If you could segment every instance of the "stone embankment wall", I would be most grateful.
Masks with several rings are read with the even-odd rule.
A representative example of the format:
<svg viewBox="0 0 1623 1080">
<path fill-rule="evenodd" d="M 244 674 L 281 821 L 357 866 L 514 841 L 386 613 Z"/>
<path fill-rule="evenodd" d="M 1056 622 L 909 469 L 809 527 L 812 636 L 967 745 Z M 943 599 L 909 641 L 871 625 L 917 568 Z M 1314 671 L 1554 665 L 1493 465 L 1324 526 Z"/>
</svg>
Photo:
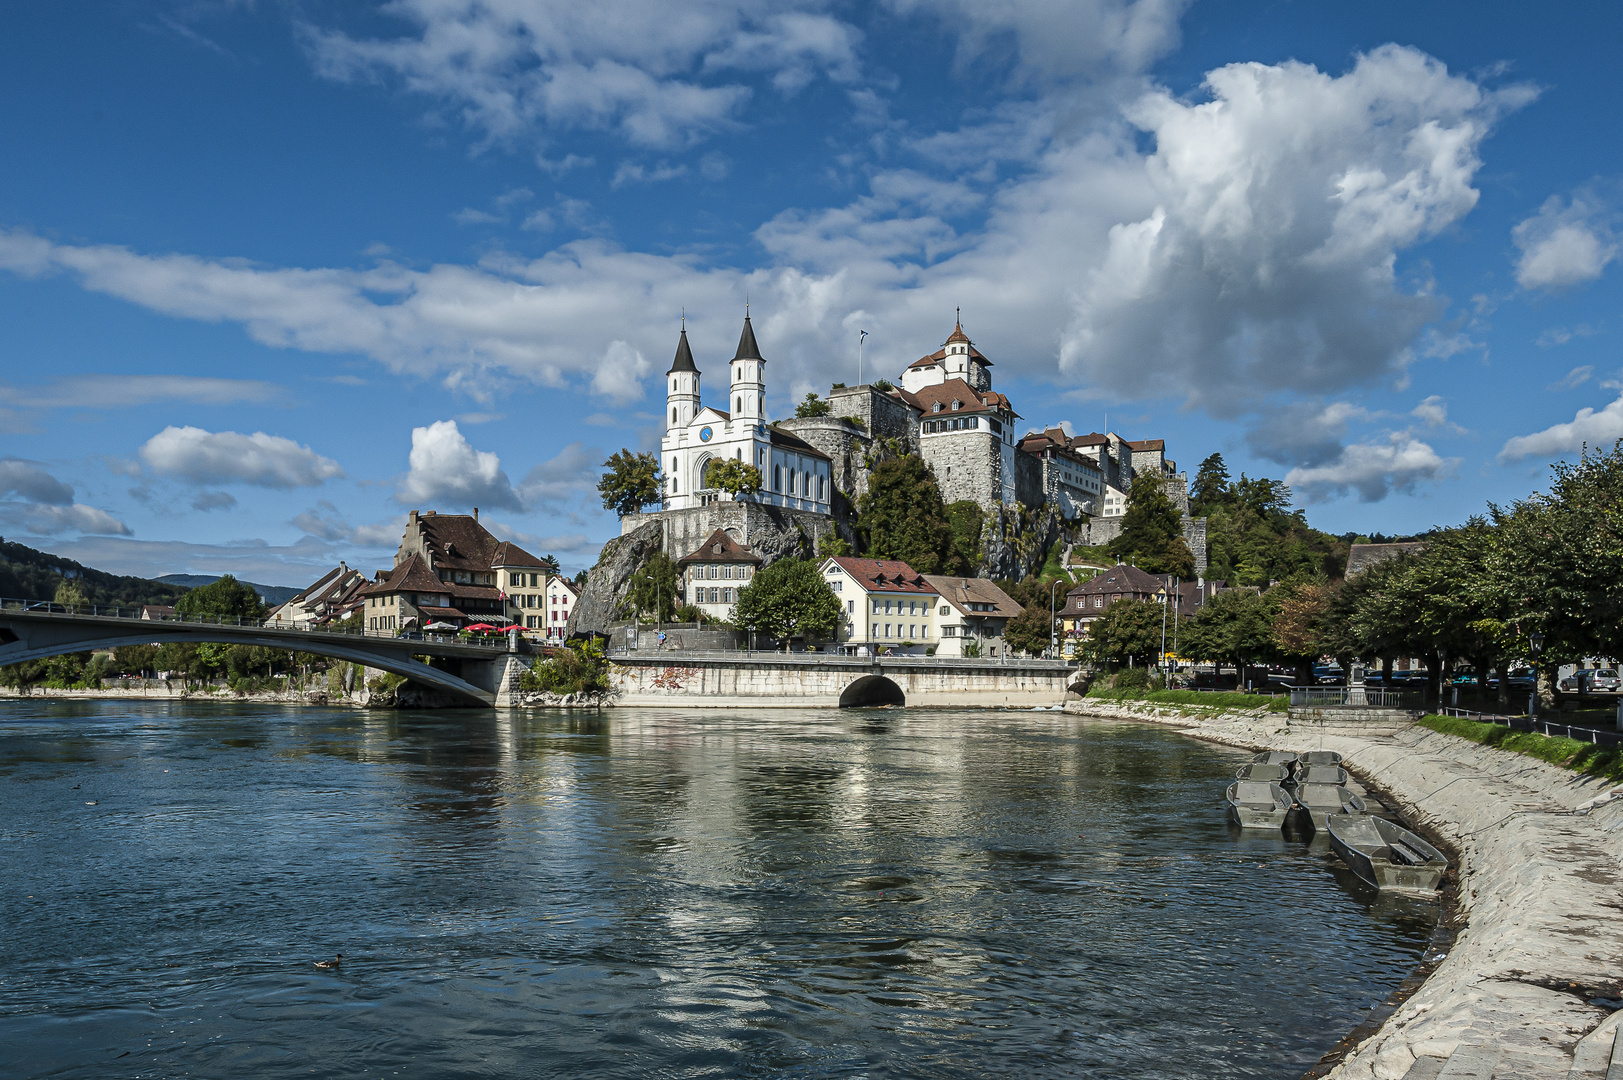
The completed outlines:
<svg viewBox="0 0 1623 1080">
<path fill-rule="evenodd" d="M 1171 724 L 1194 736 L 1249 749 L 1335 749 L 1358 777 L 1384 793 L 1388 803 L 1454 848 L 1460 882 L 1459 902 L 1467 923 L 1448 954 L 1417 992 L 1326 1075 L 1346 1080 L 1450 1077 L 1603 1079 L 1622 1015 L 1607 1007 L 1623 996 L 1623 789 L 1534 760 L 1414 726 L 1393 734 L 1365 731 L 1356 723 L 1298 725 L 1281 714 L 1225 712 L 1188 707 L 1085 701 L 1066 705 L 1067 711 Z"/>
</svg>

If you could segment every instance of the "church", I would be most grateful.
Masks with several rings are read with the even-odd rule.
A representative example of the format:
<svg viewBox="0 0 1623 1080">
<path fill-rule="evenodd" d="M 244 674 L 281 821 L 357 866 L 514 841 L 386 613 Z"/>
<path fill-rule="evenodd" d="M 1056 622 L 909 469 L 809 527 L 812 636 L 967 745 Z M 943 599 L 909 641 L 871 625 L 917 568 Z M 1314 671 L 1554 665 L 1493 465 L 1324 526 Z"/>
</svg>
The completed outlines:
<svg viewBox="0 0 1623 1080">
<path fill-rule="evenodd" d="M 737 496 L 738 500 L 825 515 L 830 514 L 833 486 L 830 456 L 794 435 L 765 422 L 766 360 L 762 357 L 747 313 L 735 354 L 729 364 L 728 410 L 701 403 L 701 372 L 696 366 L 684 324 L 671 368 L 667 373 L 667 425 L 661 444 L 664 485 L 662 510 L 685 510 L 735 499 L 713 482 L 712 469 L 728 458 L 758 468 L 762 479 L 759 492 Z"/>
</svg>

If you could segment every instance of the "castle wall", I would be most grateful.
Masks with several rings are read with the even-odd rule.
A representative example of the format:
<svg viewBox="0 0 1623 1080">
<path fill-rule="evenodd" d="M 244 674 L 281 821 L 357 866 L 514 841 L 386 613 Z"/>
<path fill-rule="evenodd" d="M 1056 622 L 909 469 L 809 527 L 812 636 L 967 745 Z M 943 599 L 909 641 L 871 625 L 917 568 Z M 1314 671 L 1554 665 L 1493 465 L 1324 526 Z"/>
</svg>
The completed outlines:
<svg viewBox="0 0 1623 1080">
<path fill-rule="evenodd" d="M 776 426 L 799 437 L 832 459 L 832 479 L 835 486 L 854 501 L 868 489 L 868 472 L 863 461 L 874 441 L 866 431 L 838 416 L 815 418 L 796 418 L 779 422 Z"/>
<path fill-rule="evenodd" d="M 865 384 L 857 387 L 840 387 L 831 389 L 827 397 L 834 417 L 854 416 L 860 420 L 872 440 L 894 439 L 903 443 L 911 451 L 917 451 L 919 446 L 918 417 L 916 411 L 901 401 Z"/>
<path fill-rule="evenodd" d="M 1003 503 L 1001 438 L 985 429 L 933 434 L 922 441 L 921 455 L 935 476 L 945 503 L 971 499 L 987 510 Z"/>
<path fill-rule="evenodd" d="M 673 559 L 679 559 L 691 553 L 718 528 L 762 558 L 767 565 L 781 557 L 813 557 L 821 539 L 834 533 L 834 521 L 829 515 L 745 501 L 719 501 L 710 505 L 629 515 L 621 519 L 622 537 L 651 521 L 662 521 L 661 549 Z"/>
<path fill-rule="evenodd" d="M 1051 493 L 1057 501 L 1058 490 L 1050 493 L 1046 490 L 1044 463 L 1038 455 L 1017 450 L 1014 455 L 1016 500 L 1032 508 L 1040 507 Z"/>
</svg>

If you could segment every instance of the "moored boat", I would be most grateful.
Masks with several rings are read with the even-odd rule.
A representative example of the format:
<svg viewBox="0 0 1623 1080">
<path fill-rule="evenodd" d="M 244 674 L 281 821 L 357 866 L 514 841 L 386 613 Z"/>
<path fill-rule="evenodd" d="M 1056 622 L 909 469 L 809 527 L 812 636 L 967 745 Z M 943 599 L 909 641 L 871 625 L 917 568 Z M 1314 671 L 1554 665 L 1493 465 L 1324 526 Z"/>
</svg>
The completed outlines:
<svg viewBox="0 0 1623 1080">
<path fill-rule="evenodd" d="M 1332 849 L 1358 877 L 1382 890 L 1422 893 L 1434 892 L 1447 865 L 1446 857 L 1418 835 L 1392 822 L 1366 814 L 1330 814 L 1327 819 L 1327 829 Z"/>
<path fill-rule="evenodd" d="M 1238 780 L 1227 788 L 1228 813 L 1244 828 L 1262 828 L 1281 829 L 1295 803 L 1278 783 L 1259 781 Z"/>
<path fill-rule="evenodd" d="M 1298 766 L 1297 775 L 1297 784 L 1312 784 L 1345 785 L 1349 779 L 1349 774 L 1339 766 L 1319 764 L 1319 765 Z"/>
<path fill-rule="evenodd" d="M 1284 766 L 1288 776 L 1295 768 L 1299 757 L 1295 752 L 1279 751 L 1265 751 L 1258 753 L 1251 758 L 1251 763 Z"/>
<path fill-rule="evenodd" d="M 1259 781 L 1283 784 L 1289 779 L 1289 771 L 1286 766 L 1278 764 L 1266 764 L 1253 762 L 1242 766 L 1236 772 L 1237 779 L 1247 781 Z"/>
<path fill-rule="evenodd" d="M 1320 765 L 1339 766 L 1343 761 L 1342 757 L 1338 752 L 1321 750 L 1299 752 L 1297 756 L 1301 765 L 1308 766 Z"/>
<path fill-rule="evenodd" d="M 1312 821 L 1315 828 L 1321 830 L 1326 829 L 1329 816 L 1366 812 L 1366 806 L 1360 797 L 1351 793 L 1343 785 L 1322 783 L 1300 784 L 1295 793 L 1297 803 Z"/>
</svg>

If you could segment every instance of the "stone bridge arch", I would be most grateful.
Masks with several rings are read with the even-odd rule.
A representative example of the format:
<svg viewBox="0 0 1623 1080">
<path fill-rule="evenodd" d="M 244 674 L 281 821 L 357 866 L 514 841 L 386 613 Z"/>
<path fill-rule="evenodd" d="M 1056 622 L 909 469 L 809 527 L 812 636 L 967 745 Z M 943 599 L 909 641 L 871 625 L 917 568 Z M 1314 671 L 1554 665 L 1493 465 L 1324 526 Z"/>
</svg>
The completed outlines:
<svg viewBox="0 0 1623 1080">
<path fill-rule="evenodd" d="M 905 693 L 899 685 L 884 675 L 868 674 L 854 681 L 841 692 L 838 703 L 840 708 L 868 707 L 889 705 L 902 706 L 906 704 Z"/>
<path fill-rule="evenodd" d="M 472 706 L 492 706 L 497 695 L 456 675 L 415 660 L 408 649 L 383 647 L 378 639 L 343 640 L 347 635 L 266 630 L 262 628 L 155 621 L 117 620 L 121 625 L 106 625 L 114 620 L 61 618 L 8 618 L 0 613 L 0 666 L 74 653 L 132 645 L 179 643 L 213 643 L 258 646 L 280 651 L 307 652 L 383 670 L 437 690 Z"/>
</svg>

